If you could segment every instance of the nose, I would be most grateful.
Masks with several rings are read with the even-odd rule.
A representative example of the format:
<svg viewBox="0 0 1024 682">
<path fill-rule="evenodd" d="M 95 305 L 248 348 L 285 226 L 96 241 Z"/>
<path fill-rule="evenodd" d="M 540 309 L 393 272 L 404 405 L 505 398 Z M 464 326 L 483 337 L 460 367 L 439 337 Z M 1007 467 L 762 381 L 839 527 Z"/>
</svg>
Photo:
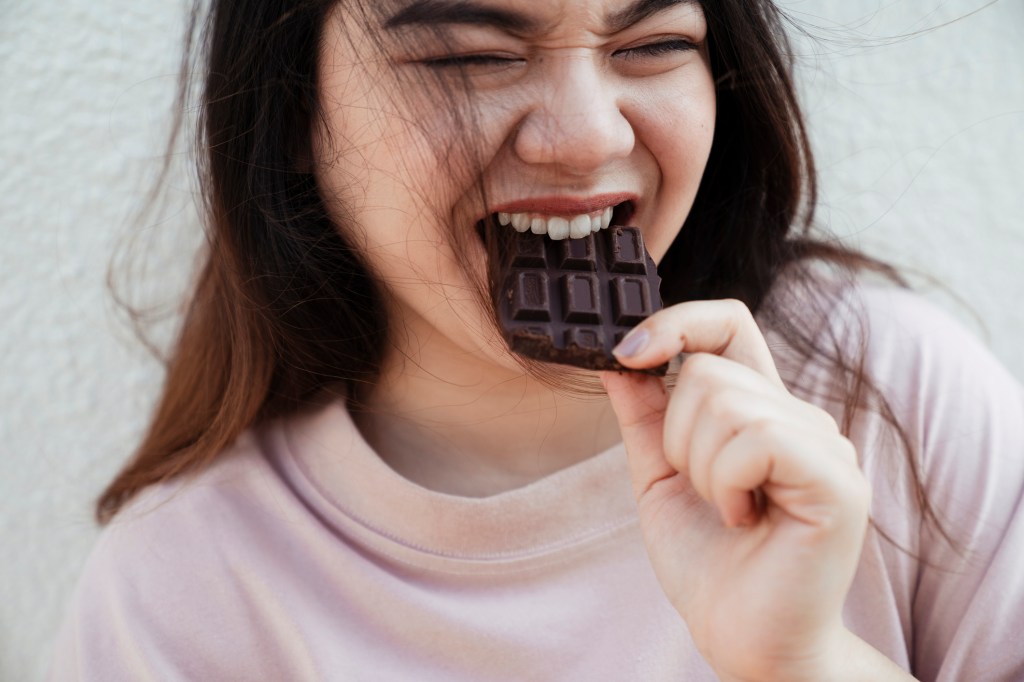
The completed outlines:
<svg viewBox="0 0 1024 682">
<path fill-rule="evenodd" d="M 619 90 L 609 76 L 601 72 L 601 67 L 588 57 L 574 55 L 552 59 L 539 88 L 537 97 L 521 120 L 514 141 L 514 149 L 519 158 L 529 164 L 555 165 L 565 171 L 582 174 L 594 172 L 610 161 L 628 156 L 635 145 L 634 129 L 621 110 L 618 100 Z"/>
</svg>

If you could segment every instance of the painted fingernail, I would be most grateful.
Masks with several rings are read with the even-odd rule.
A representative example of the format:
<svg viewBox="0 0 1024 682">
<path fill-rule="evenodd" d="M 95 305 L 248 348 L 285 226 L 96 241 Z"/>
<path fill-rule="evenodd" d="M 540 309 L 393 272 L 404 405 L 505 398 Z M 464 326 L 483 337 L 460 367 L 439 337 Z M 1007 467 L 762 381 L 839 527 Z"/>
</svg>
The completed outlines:
<svg viewBox="0 0 1024 682">
<path fill-rule="evenodd" d="M 616 356 L 627 358 L 635 356 L 644 350 L 648 344 L 650 338 L 650 334 L 646 329 L 640 328 L 636 328 L 629 332 L 626 336 L 612 351 Z"/>
</svg>

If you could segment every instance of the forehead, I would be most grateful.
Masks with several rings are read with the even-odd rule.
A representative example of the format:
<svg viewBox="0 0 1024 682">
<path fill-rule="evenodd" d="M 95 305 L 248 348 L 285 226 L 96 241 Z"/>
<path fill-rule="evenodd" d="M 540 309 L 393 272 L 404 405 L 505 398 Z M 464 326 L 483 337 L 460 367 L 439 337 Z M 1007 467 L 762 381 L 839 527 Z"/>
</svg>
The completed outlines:
<svg viewBox="0 0 1024 682">
<path fill-rule="evenodd" d="M 383 26 L 392 29 L 417 26 L 437 26 L 461 24 L 488 26 L 514 34 L 532 35 L 549 33 L 567 25 L 584 25 L 601 33 L 612 34 L 669 9 L 680 8 L 701 9 L 699 0 L 549 0 L 541 3 L 536 0 L 391 0 L 380 5 Z"/>
</svg>

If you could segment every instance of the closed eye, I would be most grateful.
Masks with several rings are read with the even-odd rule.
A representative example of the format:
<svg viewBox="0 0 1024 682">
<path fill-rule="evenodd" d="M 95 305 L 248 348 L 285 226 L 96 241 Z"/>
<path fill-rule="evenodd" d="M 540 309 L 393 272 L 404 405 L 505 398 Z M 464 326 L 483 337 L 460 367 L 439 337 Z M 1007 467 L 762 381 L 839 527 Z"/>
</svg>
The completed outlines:
<svg viewBox="0 0 1024 682">
<path fill-rule="evenodd" d="M 419 63 L 432 68 L 460 68 L 479 66 L 495 67 L 516 65 L 525 61 L 521 58 L 489 54 L 469 54 L 465 55 L 455 55 L 424 59 Z"/>
<path fill-rule="evenodd" d="M 675 53 L 693 51 L 698 49 L 698 45 L 688 40 L 682 39 L 673 39 L 617 50 L 613 55 L 627 59 L 639 59 L 662 56 Z"/>
</svg>

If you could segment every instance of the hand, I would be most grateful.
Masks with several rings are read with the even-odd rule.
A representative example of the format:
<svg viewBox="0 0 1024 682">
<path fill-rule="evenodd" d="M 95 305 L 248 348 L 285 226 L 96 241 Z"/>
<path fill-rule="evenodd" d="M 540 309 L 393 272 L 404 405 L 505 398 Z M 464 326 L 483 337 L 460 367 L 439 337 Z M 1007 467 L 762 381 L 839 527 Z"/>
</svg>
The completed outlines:
<svg viewBox="0 0 1024 682">
<path fill-rule="evenodd" d="M 622 344 L 619 359 L 626 367 L 645 368 L 660 365 L 682 352 L 688 353 L 671 396 L 660 378 L 637 373 L 604 372 L 601 376 L 618 419 L 628 456 L 646 547 L 663 590 L 687 623 L 697 647 L 723 680 L 828 679 L 850 647 L 850 635 L 841 622 L 841 609 L 856 570 L 868 520 L 870 489 L 858 466 L 856 451 L 826 412 L 789 394 L 780 378 L 766 344 L 747 307 L 736 301 L 685 302 L 658 312 L 636 328 Z"/>
</svg>

